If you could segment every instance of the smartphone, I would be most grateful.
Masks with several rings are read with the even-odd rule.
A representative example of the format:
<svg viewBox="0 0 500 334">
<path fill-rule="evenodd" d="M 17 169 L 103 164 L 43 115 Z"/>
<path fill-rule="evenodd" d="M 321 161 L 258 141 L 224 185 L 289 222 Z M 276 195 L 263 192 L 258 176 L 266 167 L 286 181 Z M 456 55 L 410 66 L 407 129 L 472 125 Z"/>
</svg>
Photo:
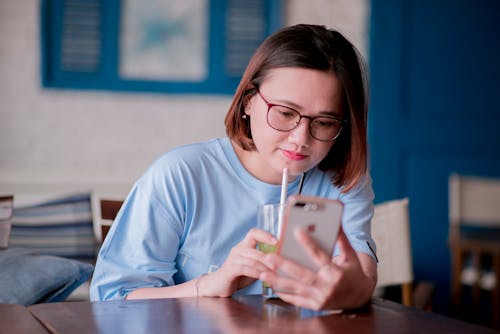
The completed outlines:
<svg viewBox="0 0 500 334">
<path fill-rule="evenodd" d="M 328 254 L 332 254 L 335 242 L 340 228 L 343 209 L 343 203 L 338 200 L 298 195 L 295 195 L 290 197 L 285 210 L 284 223 L 281 233 L 281 237 L 278 244 L 278 253 L 310 269 L 315 271 L 319 269 L 306 251 L 298 242 L 294 235 L 294 231 L 297 227 L 307 232 L 316 243 Z"/>
</svg>

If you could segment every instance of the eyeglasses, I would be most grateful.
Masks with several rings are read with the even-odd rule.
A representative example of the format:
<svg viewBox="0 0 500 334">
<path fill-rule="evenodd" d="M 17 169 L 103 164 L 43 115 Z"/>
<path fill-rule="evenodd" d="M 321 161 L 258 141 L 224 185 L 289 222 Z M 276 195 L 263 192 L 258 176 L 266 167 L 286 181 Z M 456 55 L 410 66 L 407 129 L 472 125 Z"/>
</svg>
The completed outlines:
<svg viewBox="0 0 500 334">
<path fill-rule="evenodd" d="M 291 131 L 297 127 L 302 119 L 303 118 L 309 119 L 309 133 L 314 139 L 325 142 L 330 142 L 335 140 L 340 134 L 343 126 L 346 122 L 346 120 L 328 116 L 319 116 L 313 117 L 302 115 L 296 110 L 292 108 L 280 105 L 269 103 L 258 90 L 258 94 L 266 104 L 268 108 L 267 113 L 267 122 L 270 127 L 278 131 L 287 132 Z"/>
</svg>

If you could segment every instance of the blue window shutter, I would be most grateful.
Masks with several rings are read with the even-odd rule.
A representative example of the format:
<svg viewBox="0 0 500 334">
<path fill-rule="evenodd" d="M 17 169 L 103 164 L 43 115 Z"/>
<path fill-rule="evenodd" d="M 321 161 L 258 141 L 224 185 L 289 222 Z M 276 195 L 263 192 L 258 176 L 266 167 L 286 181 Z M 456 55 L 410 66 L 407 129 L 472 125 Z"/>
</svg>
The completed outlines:
<svg viewBox="0 0 500 334">
<path fill-rule="evenodd" d="M 119 55 L 120 0 L 43 0 L 41 14 L 42 30 L 42 82 L 44 87 L 80 89 L 101 89 L 123 91 L 137 91 L 171 93 L 205 93 L 232 94 L 251 56 L 260 43 L 271 33 L 281 26 L 281 0 L 210 0 L 209 27 L 208 77 L 201 82 L 138 80 L 121 78 L 118 73 Z"/>
<path fill-rule="evenodd" d="M 266 0 L 228 0 L 228 6 L 225 17 L 225 62 L 224 66 L 225 74 L 231 77 L 239 77 L 245 69 L 251 56 L 255 50 L 266 37 L 268 31 L 266 17 Z"/>
<path fill-rule="evenodd" d="M 116 82 L 117 40 L 119 0 L 44 0 L 42 4 L 42 78 L 42 82 L 45 87 L 85 89 L 111 89 Z"/>
<path fill-rule="evenodd" d="M 71 0 L 67 0 L 63 2 L 62 24 L 60 58 L 60 67 L 63 72 L 78 72 L 97 73 L 101 65 L 101 45 L 102 37 L 101 14 L 102 16 L 101 3 L 97 0 L 89 0 L 85 1 Z"/>
</svg>

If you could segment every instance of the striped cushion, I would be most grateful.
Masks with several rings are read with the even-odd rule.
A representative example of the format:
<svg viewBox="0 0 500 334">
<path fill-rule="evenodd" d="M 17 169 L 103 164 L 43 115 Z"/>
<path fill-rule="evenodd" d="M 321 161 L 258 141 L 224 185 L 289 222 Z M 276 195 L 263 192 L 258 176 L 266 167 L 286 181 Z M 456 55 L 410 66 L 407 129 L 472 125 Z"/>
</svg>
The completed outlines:
<svg viewBox="0 0 500 334">
<path fill-rule="evenodd" d="M 12 229 L 8 247 L 18 247 L 27 248 L 42 254 L 54 255 L 66 257 L 93 259 L 96 255 L 97 246 L 93 231 L 90 193 L 84 193 L 60 198 L 35 205 L 15 208 L 12 219 Z"/>
</svg>

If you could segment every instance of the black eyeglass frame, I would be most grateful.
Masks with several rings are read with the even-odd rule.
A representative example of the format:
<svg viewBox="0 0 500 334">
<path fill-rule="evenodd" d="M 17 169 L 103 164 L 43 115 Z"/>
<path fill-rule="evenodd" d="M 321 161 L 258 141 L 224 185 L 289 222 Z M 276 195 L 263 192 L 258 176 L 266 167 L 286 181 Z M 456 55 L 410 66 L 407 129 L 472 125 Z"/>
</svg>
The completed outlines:
<svg viewBox="0 0 500 334">
<path fill-rule="evenodd" d="M 332 142 L 336 140 L 340 135 L 342 131 L 345 124 L 347 124 L 347 120 L 334 117 L 330 116 L 316 116 L 312 117 L 303 115 L 293 108 L 285 106 L 278 104 L 274 104 L 267 101 L 262 95 L 258 89 L 256 92 L 261 98 L 267 106 L 267 110 L 266 119 L 268 125 L 272 128 L 278 131 L 283 132 L 289 132 L 293 130 L 299 126 L 302 119 L 305 118 L 310 120 L 308 128 L 310 134 L 313 139 L 323 142 Z M 281 107 L 286 108 L 293 111 L 299 115 L 299 119 L 296 123 L 292 128 L 288 130 L 284 130 L 278 129 L 272 126 L 269 121 L 269 112 L 272 107 Z M 314 136 L 311 128 L 313 121 L 318 118 L 326 118 L 338 122 L 340 125 L 339 131 L 337 133 L 332 139 L 319 139 Z"/>
</svg>

